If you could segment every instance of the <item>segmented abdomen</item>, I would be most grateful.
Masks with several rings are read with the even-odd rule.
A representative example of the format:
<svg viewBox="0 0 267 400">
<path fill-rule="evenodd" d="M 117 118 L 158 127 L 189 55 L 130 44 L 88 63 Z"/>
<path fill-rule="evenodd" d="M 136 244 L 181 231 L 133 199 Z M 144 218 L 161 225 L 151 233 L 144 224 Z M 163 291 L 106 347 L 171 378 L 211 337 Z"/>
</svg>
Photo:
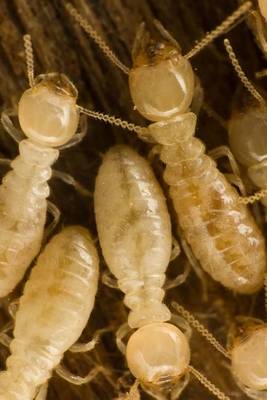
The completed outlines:
<svg viewBox="0 0 267 400">
<path fill-rule="evenodd" d="M 60 361 L 64 353 L 80 336 L 87 322 L 93 307 L 97 288 L 98 274 L 98 257 L 95 248 L 87 230 L 81 227 L 73 226 L 65 229 L 51 240 L 39 258 L 36 265 L 33 269 L 29 280 L 25 286 L 24 293 L 20 300 L 18 311 L 16 315 L 14 334 L 14 339 L 11 343 L 11 355 L 7 361 L 7 370 L 4 375 L 0 374 L 0 397 L 3 390 L 12 391 L 16 385 L 11 383 L 13 379 L 16 383 L 16 376 L 21 377 L 17 382 L 18 387 L 28 384 L 27 390 L 33 392 L 36 387 L 44 383 L 51 375 L 53 369 Z M 24 397 L 17 397 L 16 399 L 24 399 Z"/>
<path fill-rule="evenodd" d="M 170 186 L 170 194 L 181 226 L 188 242 L 202 266 L 213 278 L 232 290 L 242 293 L 251 293 L 257 290 L 262 286 L 266 262 L 265 246 L 263 237 L 247 207 L 238 203 L 238 194 L 218 170 L 213 160 L 204 154 L 205 148 L 202 142 L 192 136 L 194 130 L 187 128 L 184 132 L 181 126 L 175 121 L 162 124 L 158 123 L 151 126 L 158 141 L 163 144 L 161 158 L 166 164 L 164 178 Z M 171 134 L 166 145 L 166 135 L 169 129 Z"/>
<path fill-rule="evenodd" d="M 165 272 L 170 260 L 171 244 L 171 226 L 164 196 L 149 164 L 133 150 L 126 146 L 114 146 L 105 156 L 97 177 L 95 191 L 95 209 L 98 232 L 101 246 L 107 265 L 118 280 L 119 287 L 125 294 L 125 304 L 134 311 L 129 318 L 129 324 L 133 327 L 138 327 L 142 318 L 169 319 L 170 313 L 162 303 L 164 292 L 161 288 L 165 279 Z"/>
<path fill-rule="evenodd" d="M 13 161 L 11 165 L 13 169 L 9 172 L 5 176 L 0 187 L 0 297 L 7 295 L 17 284 L 22 278 L 26 270 L 34 258 L 39 253 L 43 235 L 44 225 L 46 220 L 47 204 L 46 199 L 49 194 L 49 189 L 47 181 L 51 176 L 51 170 L 50 165 L 54 162 L 58 155 L 58 150 L 41 148 L 27 140 L 23 140 L 19 145 L 20 151 L 20 155 Z"/>
</svg>

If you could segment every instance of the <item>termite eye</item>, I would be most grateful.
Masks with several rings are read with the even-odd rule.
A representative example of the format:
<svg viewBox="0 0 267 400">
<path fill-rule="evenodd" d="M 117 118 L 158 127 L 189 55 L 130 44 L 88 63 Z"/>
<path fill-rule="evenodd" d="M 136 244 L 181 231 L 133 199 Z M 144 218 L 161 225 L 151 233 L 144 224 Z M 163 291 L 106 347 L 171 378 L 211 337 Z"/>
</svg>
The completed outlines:
<svg viewBox="0 0 267 400">
<path fill-rule="evenodd" d="M 245 339 L 234 344 L 231 352 L 232 366 L 232 371 L 238 382 L 245 386 L 255 390 L 267 390 L 267 371 L 266 367 L 267 353 L 267 326 L 263 326 L 254 329 Z"/>
<path fill-rule="evenodd" d="M 229 140 L 231 149 L 238 161 L 244 166 L 249 167 L 266 159 L 267 149 L 267 112 L 266 107 L 251 107 L 243 112 L 235 113 L 231 117 L 229 125 Z"/>
<path fill-rule="evenodd" d="M 192 101 L 194 90 L 194 73 L 188 60 L 177 54 L 172 57 L 154 64 L 134 67 L 130 72 L 129 79 L 129 85 L 132 98 L 135 106 L 140 113 L 146 118 L 152 121 L 158 121 L 170 118 L 187 111 Z"/>
<path fill-rule="evenodd" d="M 40 75 L 35 81 L 35 85 L 24 92 L 19 102 L 18 111 L 19 122 L 24 133 L 27 137 L 43 145 L 54 147 L 62 145 L 68 142 L 75 133 L 77 129 L 79 118 L 79 114 L 76 106 L 77 90 L 65 75 L 61 74 L 51 73 L 52 74 Z"/>
<path fill-rule="evenodd" d="M 168 323 L 152 323 L 138 329 L 130 338 L 127 345 L 126 356 L 129 368 L 132 374 L 138 379 L 145 384 L 156 384 L 160 385 L 161 382 L 172 381 L 177 381 L 180 377 L 184 375 L 188 367 L 190 359 L 190 351 L 188 341 L 182 332 L 176 327 Z"/>
</svg>

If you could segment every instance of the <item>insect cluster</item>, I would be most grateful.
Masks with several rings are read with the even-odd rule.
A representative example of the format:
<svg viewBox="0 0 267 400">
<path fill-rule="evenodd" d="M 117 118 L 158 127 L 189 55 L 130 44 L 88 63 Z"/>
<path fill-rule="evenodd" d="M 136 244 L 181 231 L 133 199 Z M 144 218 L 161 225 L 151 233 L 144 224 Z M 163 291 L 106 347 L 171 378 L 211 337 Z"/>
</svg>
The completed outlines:
<svg viewBox="0 0 267 400">
<path fill-rule="evenodd" d="M 231 61 L 241 81 L 254 101 L 233 110 L 228 126 L 230 150 L 224 146 L 208 155 L 203 141 L 195 136 L 199 111 L 203 104 L 203 92 L 190 60 L 217 38 L 247 19 L 263 52 L 267 56 L 267 1 L 260 0 L 256 6 L 247 0 L 216 28 L 202 39 L 187 54 L 158 20 L 151 31 L 143 24 L 139 27 L 133 47 L 133 66 L 129 68 L 121 62 L 83 15 L 69 3 L 65 5 L 67 12 L 96 43 L 108 59 L 128 77 L 130 94 L 135 108 L 150 124 L 142 126 L 83 107 L 77 104 L 78 93 L 74 84 L 63 73 L 51 73 L 35 76 L 31 38 L 27 33 L 24 37 L 28 77 L 30 88 L 23 93 L 18 104 L 19 131 L 14 125 L 10 114 L 4 111 L 2 119 L 3 126 L 19 144 L 19 154 L 10 164 L 11 170 L 4 176 L 0 189 L 0 295 L 4 302 L 21 280 L 32 263 L 33 265 L 20 298 L 10 306 L 11 322 L 0 331 L 0 342 L 10 349 L 5 370 L 0 373 L 0 400 L 45 400 L 49 381 L 54 372 L 73 385 L 92 384 L 101 374 L 112 388 L 111 398 L 137 400 L 146 395 L 156 399 L 176 399 L 181 396 L 193 376 L 216 398 L 230 400 L 231 394 L 223 392 L 215 382 L 195 367 L 194 349 L 191 345 L 192 328 L 203 336 L 212 350 L 217 351 L 225 358 L 218 368 L 228 368 L 240 390 L 252 399 L 267 399 L 267 327 L 264 321 L 248 315 L 235 315 L 228 336 L 228 344 L 225 348 L 194 315 L 177 301 L 170 301 L 173 291 L 180 292 L 192 269 L 200 279 L 202 294 L 209 297 L 209 285 L 220 285 L 230 291 L 234 300 L 240 295 L 255 296 L 265 287 L 265 302 L 267 311 L 266 249 L 262 226 L 258 227 L 258 214 L 248 205 L 261 200 L 263 208 L 267 206 L 267 183 L 266 101 L 263 89 L 258 89 L 249 81 L 238 60 L 228 39 L 224 42 Z M 92 204 L 89 191 L 67 174 L 51 169 L 61 151 L 80 142 L 86 133 L 81 114 L 128 130 L 149 146 L 160 167 L 157 176 L 148 160 L 128 145 L 120 143 L 110 148 L 103 156 L 96 178 L 93 199 L 97 238 L 83 226 L 75 225 L 65 227 L 54 234 L 60 218 L 59 210 L 47 199 L 50 194 L 49 180 L 54 176 L 71 185 Z M 118 289 L 124 296 L 122 301 L 129 312 L 121 325 L 115 323 L 97 330 L 90 342 L 78 342 L 93 310 L 98 287 L 99 275 L 107 286 Z M 124 360 L 125 368 L 119 373 L 97 358 L 86 376 L 73 375 L 62 362 L 65 353 L 85 353 L 93 350 L 104 333 L 113 337 Z M 213 158 L 214 154 L 228 157 L 234 174 L 223 174 Z M 169 278 L 168 267 L 175 258 L 176 277 Z M 106 272 L 99 271 L 99 255 L 100 250 L 107 268 Z M 47 211 L 52 212 L 53 220 L 49 225 Z"/>
</svg>

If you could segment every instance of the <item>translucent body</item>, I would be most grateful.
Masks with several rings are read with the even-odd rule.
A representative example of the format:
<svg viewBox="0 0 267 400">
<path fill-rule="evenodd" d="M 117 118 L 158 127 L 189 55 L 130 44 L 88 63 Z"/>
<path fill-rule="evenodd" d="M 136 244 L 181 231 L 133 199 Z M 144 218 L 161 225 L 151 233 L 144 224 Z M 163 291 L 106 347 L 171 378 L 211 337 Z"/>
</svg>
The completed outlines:
<svg viewBox="0 0 267 400">
<path fill-rule="evenodd" d="M 105 155 L 96 180 L 94 200 L 97 226 L 101 247 L 108 267 L 118 280 L 119 287 L 125 294 L 125 304 L 132 310 L 129 316 L 129 325 L 134 328 L 138 327 L 152 321 L 166 321 L 171 317 L 168 309 L 162 302 L 164 292 L 162 288 L 165 278 L 165 272 L 170 260 L 171 246 L 171 226 L 164 196 L 158 183 L 148 163 L 134 151 L 126 146 L 115 146 Z"/>
<path fill-rule="evenodd" d="M 34 398 L 37 388 L 49 379 L 53 370 L 59 363 L 64 353 L 80 336 L 87 322 L 93 307 L 97 288 L 98 274 L 98 258 L 95 248 L 87 230 L 81 227 L 74 226 L 66 228 L 52 239 L 39 258 L 24 289 L 24 293 L 20 300 L 15 322 L 14 337 L 10 346 L 11 354 L 7 360 L 7 371 L 0 373 L 0 400 L 30 400 Z"/>
<path fill-rule="evenodd" d="M 190 350 L 188 342 L 184 334 L 176 327 L 167 323 L 154 323 L 146 325 L 135 332 L 130 338 L 128 342 L 126 356 L 129 368 L 134 376 L 142 382 L 149 385 L 153 385 L 170 382 L 175 383 L 180 377 L 184 375 L 189 365 L 190 359 Z"/>
<path fill-rule="evenodd" d="M 232 371 L 238 383 L 245 392 L 251 397 L 257 399 L 267 399 L 267 366 L 266 362 L 267 358 L 267 325 L 261 324 L 256 327 L 245 334 L 243 338 L 235 341 L 231 351 Z"/>
<path fill-rule="evenodd" d="M 58 146 L 67 142 L 75 133 L 78 121 L 78 114 L 75 105 L 77 94 L 72 85 L 64 75 L 56 74 L 41 75 L 36 80 L 36 85 L 25 92 L 20 100 L 18 114 L 22 129 L 29 138 L 20 142 L 19 147 L 20 154 L 11 164 L 12 170 L 3 179 L 0 189 L 0 297 L 7 295 L 17 284 L 23 276 L 27 268 L 38 253 L 40 249 L 46 218 L 47 204 L 46 200 L 50 192 L 47 182 L 51 176 L 51 165 L 58 159 L 59 151 L 49 146 Z"/>
<path fill-rule="evenodd" d="M 235 112 L 231 117 L 228 130 L 230 147 L 237 160 L 247 169 L 247 173 L 253 184 L 262 189 L 267 187 L 267 171 L 266 167 L 267 163 L 267 108 L 262 106 L 255 107 L 249 107 L 243 112 Z M 267 200 L 265 197 L 262 201 L 265 206 L 267 205 Z"/>
<path fill-rule="evenodd" d="M 196 256 L 205 270 L 216 280 L 228 288 L 241 293 L 251 293 L 262 287 L 265 267 L 265 251 L 264 240 L 247 208 L 237 203 L 238 196 L 235 190 L 218 170 L 212 159 L 205 154 L 205 147 L 201 141 L 193 137 L 195 129 L 196 117 L 193 113 L 187 112 L 153 124 L 149 126 L 149 132 L 155 141 L 162 145 L 161 158 L 166 165 L 164 178 L 170 187 L 170 196 L 186 238 Z M 167 97 L 173 98 L 173 89 L 169 82 L 169 73 L 167 64 L 163 75 L 162 53 L 159 58 L 154 58 L 151 68 L 153 72 L 158 67 L 161 71 L 161 82 L 158 83 L 156 74 L 146 74 L 147 82 L 140 86 L 135 78 L 135 67 L 130 71 L 130 89 L 134 102 L 137 97 L 134 93 L 139 92 L 138 101 L 135 105 L 137 109 L 148 108 L 147 103 L 160 94 L 158 89 L 164 86 L 164 80 L 166 74 L 168 93 L 164 93 L 165 111 L 166 115 L 170 104 Z M 192 89 L 193 78 L 188 71 L 181 79 L 185 88 L 183 102 L 190 103 L 193 94 Z M 173 53 L 169 52 L 167 56 L 172 59 Z M 191 84 L 187 84 L 189 77 L 192 81 Z M 151 90 L 149 98 L 146 94 Z M 159 112 L 158 119 L 163 115 Z M 183 63 L 190 63 L 184 59 Z M 138 65 L 137 69 L 143 68 Z M 172 104 L 170 111 L 174 108 Z M 155 120 L 154 116 L 150 119 Z"/>
</svg>

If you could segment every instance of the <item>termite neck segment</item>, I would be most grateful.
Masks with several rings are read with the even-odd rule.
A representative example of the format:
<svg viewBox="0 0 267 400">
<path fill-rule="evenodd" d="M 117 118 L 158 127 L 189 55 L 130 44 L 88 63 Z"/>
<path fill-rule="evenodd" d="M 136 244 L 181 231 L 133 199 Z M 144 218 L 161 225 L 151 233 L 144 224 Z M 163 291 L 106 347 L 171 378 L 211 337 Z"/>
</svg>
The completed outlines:
<svg viewBox="0 0 267 400">
<path fill-rule="evenodd" d="M 129 368 L 132 374 L 143 384 L 161 387 L 165 383 L 174 384 L 187 372 L 190 360 L 190 350 L 188 342 L 185 336 L 180 329 L 173 325 L 168 323 L 152 323 L 139 328 L 129 339 L 126 350 L 126 356 Z"/>
<path fill-rule="evenodd" d="M 239 317 L 235 326 L 232 330 L 230 340 L 230 350 L 232 365 L 232 371 L 238 383 L 247 388 L 257 391 L 267 391 L 267 373 L 266 363 L 267 357 L 267 325 L 261 321 L 253 318 Z M 267 393 L 261 398 L 267 398 Z"/>
<path fill-rule="evenodd" d="M 20 124 L 23 131 L 27 137 L 44 146 L 55 147 L 60 146 L 68 142 L 77 130 L 79 118 L 79 114 L 76 103 L 78 93 L 75 87 L 72 83 L 64 74 L 54 73 L 41 75 L 36 78 L 34 86 L 24 92 L 19 102 L 18 109 L 18 115 Z"/>
</svg>

